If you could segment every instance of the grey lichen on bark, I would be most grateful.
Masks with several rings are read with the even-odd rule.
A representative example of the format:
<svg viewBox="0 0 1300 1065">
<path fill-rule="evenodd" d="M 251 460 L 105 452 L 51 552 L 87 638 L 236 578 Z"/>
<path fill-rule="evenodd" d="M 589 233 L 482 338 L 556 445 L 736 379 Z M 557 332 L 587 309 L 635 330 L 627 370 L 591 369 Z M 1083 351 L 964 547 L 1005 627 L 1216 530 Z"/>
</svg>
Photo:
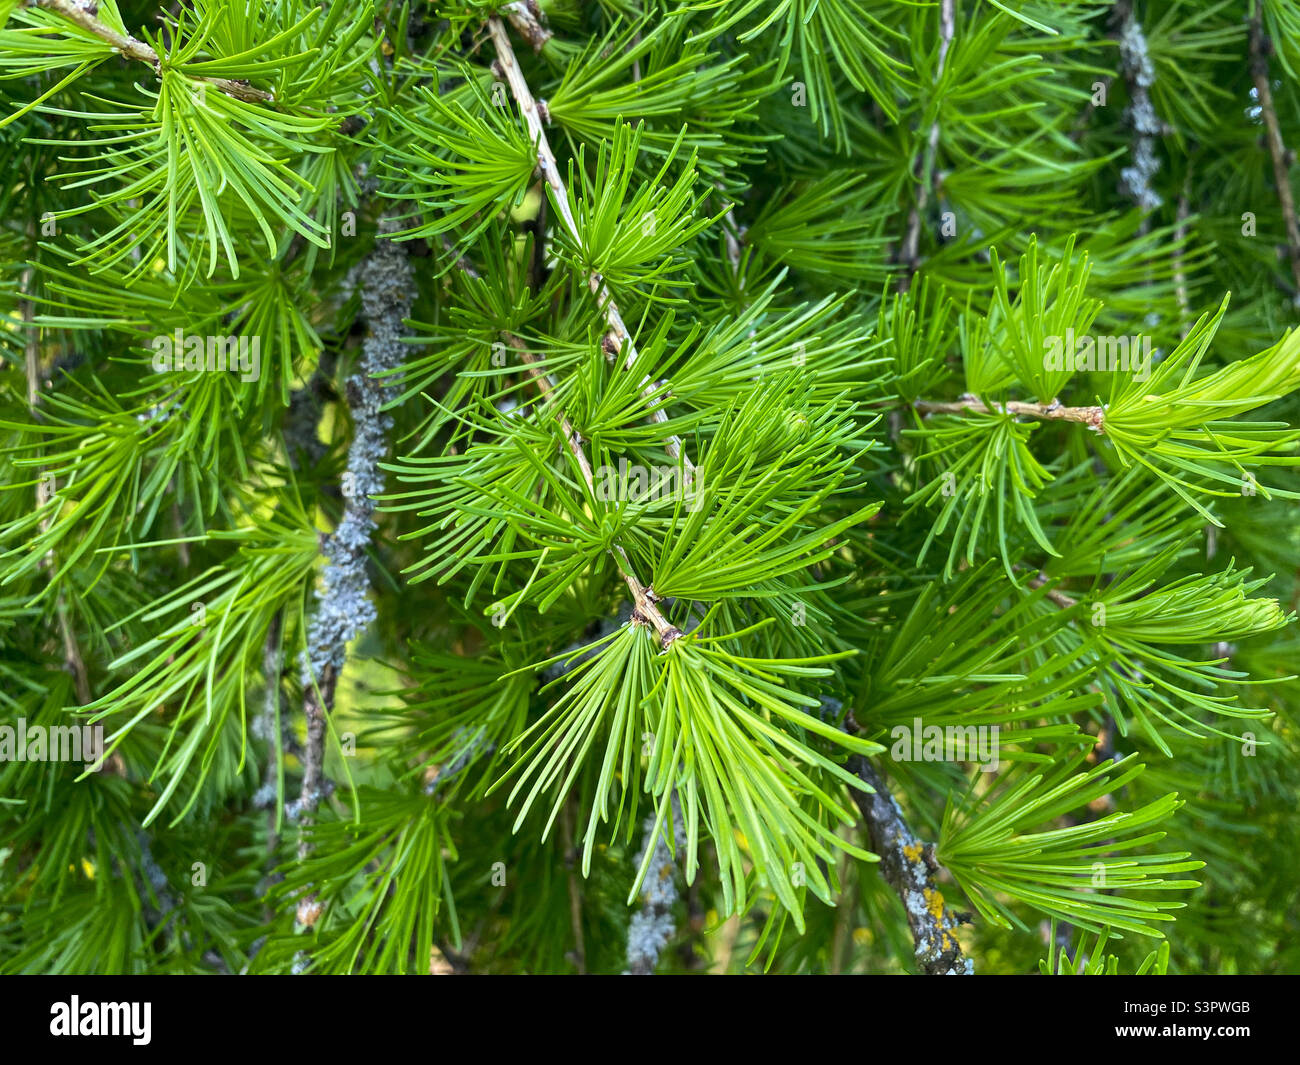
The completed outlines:
<svg viewBox="0 0 1300 1065">
<path fill-rule="evenodd" d="M 635 860 L 636 868 L 640 867 L 645 858 L 646 848 L 653 842 L 653 851 L 641 892 L 641 908 L 632 916 L 627 935 L 627 975 L 652 975 L 662 952 L 676 930 L 672 909 L 677 900 L 676 869 L 673 852 L 680 852 L 686 845 L 685 825 L 675 796 L 672 805 L 672 816 L 674 844 L 672 853 L 665 841 L 666 825 L 656 831 L 656 818 L 653 814 L 645 820 L 642 847 Z"/>
<path fill-rule="evenodd" d="M 375 524 L 375 497 L 384 490 L 384 478 L 378 464 L 386 457 L 392 418 L 383 410 L 384 387 L 381 375 L 401 364 L 404 348 L 402 340 L 415 296 L 415 280 L 406 249 L 388 237 L 400 227 L 390 220 L 381 220 L 375 246 L 358 270 L 362 312 L 368 327 L 357 372 L 347 381 L 345 391 L 354 430 L 342 483 L 344 513 L 334 532 L 322 543 L 326 561 L 301 663 L 307 733 L 300 796 L 286 811 L 306 829 L 326 792 L 323 769 L 328 714 L 332 711 L 336 686 L 346 659 L 346 645 L 376 619 L 365 562 Z M 297 902 L 298 922 L 310 926 L 320 915 L 320 904 L 309 890 Z M 304 830 L 299 837 L 298 858 L 303 861 L 311 852 L 310 835 Z"/>
<path fill-rule="evenodd" d="M 1120 170 L 1120 189 L 1143 211 L 1155 210 L 1163 201 L 1151 184 L 1161 166 L 1156 153 L 1156 142 L 1165 130 L 1153 104 L 1149 89 L 1156 81 L 1156 70 L 1142 29 L 1128 1 L 1116 5 L 1116 16 L 1119 21 L 1118 45 L 1121 71 L 1129 91 L 1129 103 L 1125 113 L 1132 132 L 1130 164 Z"/>
<path fill-rule="evenodd" d="M 375 523 L 373 498 L 384 491 L 384 479 L 378 464 L 386 457 L 392 418 L 383 411 L 384 391 L 381 375 L 400 366 L 403 354 L 403 322 L 410 314 L 416 285 L 405 248 L 384 237 L 398 228 L 391 222 L 380 222 L 380 238 L 359 271 L 363 314 L 368 326 L 358 373 L 346 382 L 346 396 L 355 429 L 342 484 L 344 515 L 323 549 L 327 559 L 317 609 L 309 628 L 307 658 L 304 667 L 304 684 L 344 665 L 346 644 L 376 618 L 364 559 Z"/>
</svg>

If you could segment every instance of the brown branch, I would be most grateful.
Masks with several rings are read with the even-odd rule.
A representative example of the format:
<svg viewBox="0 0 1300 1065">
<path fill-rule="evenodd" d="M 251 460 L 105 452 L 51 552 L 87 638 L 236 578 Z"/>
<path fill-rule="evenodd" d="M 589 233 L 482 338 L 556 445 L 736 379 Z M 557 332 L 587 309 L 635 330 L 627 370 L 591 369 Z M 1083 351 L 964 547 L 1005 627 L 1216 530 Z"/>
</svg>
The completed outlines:
<svg viewBox="0 0 1300 1065">
<path fill-rule="evenodd" d="M 307 723 L 306 745 L 303 757 L 303 776 L 299 800 L 295 810 L 300 824 L 305 828 L 311 824 L 323 794 L 323 772 L 328 711 L 333 707 L 338 679 L 338 670 L 332 665 L 327 665 L 313 684 L 308 683 L 304 698 L 304 710 Z M 309 856 L 311 848 L 308 832 L 302 832 L 298 844 L 298 857 L 300 861 Z"/>
<path fill-rule="evenodd" d="M 1252 6 L 1250 33 L 1251 72 L 1266 130 L 1268 148 L 1272 159 L 1276 187 L 1285 226 L 1288 252 L 1296 287 L 1293 296 L 1300 301 L 1300 225 L 1297 221 L 1296 207 L 1289 180 L 1289 169 L 1294 158 L 1284 144 L 1271 91 L 1268 58 L 1272 51 L 1272 42 L 1264 33 L 1260 18 L 1258 0 Z"/>
<path fill-rule="evenodd" d="M 301 755 L 303 774 L 299 798 L 292 804 L 292 815 L 299 825 L 297 860 L 301 863 L 309 857 L 313 849 L 310 830 L 325 791 L 324 765 L 328 715 L 333 707 L 339 674 L 337 668 L 331 664 L 324 667 L 319 676 L 307 684 L 304 696 L 304 714 L 307 722 L 306 746 Z M 310 888 L 299 896 L 294 910 L 298 925 L 308 928 L 314 926 L 324 909 L 314 888 Z"/>
<path fill-rule="evenodd" d="M 304 700 L 304 711 L 307 723 L 306 747 L 302 755 L 303 775 L 299 799 L 293 804 L 293 814 L 299 825 L 297 859 L 301 863 L 309 857 L 313 849 L 310 829 L 324 792 L 324 763 L 328 713 L 333 707 L 339 672 L 333 665 L 327 665 L 313 683 L 307 684 Z M 305 928 L 313 927 L 325 909 L 313 886 L 309 888 L 298 897 L 295 910 L 297 924 Z M 305 952 L 299 952 L 297 963 L 305 963 Z"/>
<path fill-rule="evenodd" d="M 932 846 L 916 839 L 906 822 L 900 808 L 876 770 L 865 758 L 854 756 L 850 767 L 872 790 L 872 794 L 853 789 L 853 797 L 866 823 L 873 851 L 880 856 L 880 872 L 902 902 L 913 938 L 917 963 L 922 973 L 929 975 L 973 975 L 973 963 L 965 958 L 954 932 L 962 920 L 947 908 L 943 896 L 934 885 L 934 874 L 937 870 Z"/>
<path fill-rule="evenodd" d="M 532 141 L 536 144 L 541 175 L 553 191 L 560 217 L 576 242 L 582 240 L 558 163 L 546 135 L 541 110 L 520 69 L 504 25 L 498 16 L 488 19 L 488 28 L 498 56 L 493 70 L 504 76 L 519 107 Z M 588 287 L 595 297 L 608 327 L 601 346 L 611 358 L 626 349 L 625 370 L 631 370 L 638 361 L 637 349 L 618 308 L 599 273 L 593 271 L 587 278 Z M 647 378 L 643 381 L 641 395 L 650 404 L 649 419 L 663 425 L 669 421 L 662 405 L 666 396 L 658 385 Z M 688 471 L 694 469 L 678 436 L 670 434 L 664 448 L 675 461 L 680 458 Z"/>
<path fill-rule="evenodd" d="M 574 843 L 574 811 L 571 797 L 566 802 L 560 817 L 564 863 L 566 870 L 567 887 L 570 906 L 570 917 L 571 929 L 574 939 L 574 961 L 579 975 L 587 973 L 585 940 L 582 921 L 582 892 L 577 873 L 577 853 Z"/>
<path fill-rule="evenodd" d="M 940 126 L 936 116 L 930 127 L 925 150 L 912 171 L 917 183 L 917 198 L 909 212 L 907 226 L 898 259 L 904 269 L 899 279 L 898 289 L 901 293 L 907 291 L 920 265 L 919 244 L 922 215 L 927 205 L 932 185 L 937 190 L 938 182 L 933 172 L 939 144 Z M 941 77 L 946 63 L 946 59 L 955 31 L 954 0 L 940 0 L 940 33 L 938 59 L 935 74 L 936 83 Z"/>
<path fill-rule="evenodd" d="M 1018 401 L 1010 401 L 1004 404 L 995 404 L 991 407 L 978 398 L 967 395 L 954 402 L 915 401 L 913 407 L 922 414 L 961 414 L 967 411 L 983 413 L 1001 413 L 1052 421 L 1067 421 L 1085 424 L 1098 433 L 1104 432 L 1105 408 L 1099 406 L 1067 407 L 1054 400 L 1052 404 Z"/>
<path fill-rule="evenodd" d="M 540 53 L 553 34 L 543 23 L 542 11 L 535 0 L 521 0 L 506 5 L 502 10 L 514 28 L 531 46 L 535 52 Z"/>
<path fill-rule="evenodd" d="M 1045 593 L 1046 598 L 1066 609 L 1077 605 L 1078 600 L 1055 588 L 1050 588 Z M 1048 578 L 1041 574 L 1029 580 L 1028 586 L 1034 589 L 1043 588 L 1048 582 Z"/>
<path fill-rule="evenodd" d="M 276 800 L 283 747 L 283 737 L 280 719 L 280 691 L 283 655 L 282 645 L 283 611 L 277 611 L 272 618 L 263 647 L 263 672 L 266 684 L 265 698 L 260 717 L 262 734 L 268 745 L 268 759 L 263 771 L 262 791 L 267 798 L 267 832 L 266 853 L 269 859 L 274 855 L 279 845 L 280 837 L 277 827 L 278 813 Z"/>
<path fill-rule="evenodd" d="M 95 6 L 83 4 L 77 0 L 30 0 L 35 6 L 58 13 L 84 30 L 98 37 L 126 58 L 149 64 L 160 77 L 163 69 L 163 61 L 153 47 L 129 34 L 120 33 L 97 18 L 95 14 Z M 228 95 L 246 102 L 267 102 L 274 99 L 273 94 L 253 87 L 243 81 L 221 78 L 204 78 L 198 79 L 212 85 Z"/>
</svg>

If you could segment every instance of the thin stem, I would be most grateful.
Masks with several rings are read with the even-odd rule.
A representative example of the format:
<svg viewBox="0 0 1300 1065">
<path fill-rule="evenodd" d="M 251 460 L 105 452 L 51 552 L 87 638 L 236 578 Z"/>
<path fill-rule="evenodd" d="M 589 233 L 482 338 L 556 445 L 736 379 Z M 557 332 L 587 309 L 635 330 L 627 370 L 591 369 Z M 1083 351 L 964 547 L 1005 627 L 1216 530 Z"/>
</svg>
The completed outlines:
<svg viewBox="0 0 1300 1065">
<path fill-rule="evenodd" d="M 24 327 L 24 360 L 28 404 L 32 419 L 39 421 L 40 384 L 42 379 L 39 355 L 39 331 L 34 321 L 35 311 L 31 290 L 34 277 L 34 266 L 28 265 L 23 272 L 20 288 L 22 296 L 20 311 Z M 65 669 L 72 675 L 79 704 L 85 706 L 92 701 L 87 668 L 74 635 L 68 616 L 63 589 L 56 591 L 55 609 L 60 636 L 63 647 Z M 42 466 L 37 472 L 36 505 L 38 510 L 44 509 L 54 494 L 45 470 Z M 54 568 L 54 553 L 52 547 L 42 561 L 42 568 L 52 573 Z M 53 515 L 48 514 L 40 520 L 40 531 L 43 535 L 48 529 Z M 33 227 L 29 227 L 29 236 L 34 239 Z"/>
<path fill-rule="evenodd" d="M 741 243 L 744 233 L 735 217 L 734 210 L 735 205 L 728 197 L 723 226 L 723 232 L 727 258 L 733 272 L 739 279 L 743 251 Z M 719 191 L 725 194 L 720 182 L 718 184 Z"/>
<path fill-rule="evenodd" d="M 556 159 L 546 135 L 541 110 L 524 77 L 501 19 L 494 16 L 488 20 L 488 28 L 498 56 L 494 67 L 504 76 L 519 107 L 532 141 L 536 144 L 541 175 L 553 192 L 559 214 L 575 241 L 580 241 L 580 231 L 572 211 L 571 202 Z M 587 278 L 588 287 L 595 297 L 605 319 L 608 330 L 601 344 L 610 358 L 626 349 L 625 370 L 632 370 L 639 358 L 634 342 L 618 308 L 599 273 L 592 271 Z M 649 402 L 649 420 L 659 424 L 667 423 L 668 417 L 662 405 L 666 397 L 660 386 L 646 378 L 642 383 L 641 395 Z M 670 434 L 665 444 L 665 450 L 675 460 L 680 458 L 688 472 L 694 469 L 679 437 Z"/>
<path fill-rule="evenodd" d="M 1099 433 L 1104 431 L 1105 407 L 1095 406 L 1067 407 L 1055 402 L 1048 404 L 1019 401 L 1011 401 L 1001 404 L 987 405 L 984 401 L 972 396 L 965 396 L 954 402 L 915 401 L 913 407 L 922 414 L 961 414 L 968 411 L 983 413 L 1001 413 L 1034 418 L 1042 420 L 1075 422 L 1087 425 Z"/>
<path fill-rule="evenodd" d="M 1075 606 L 1079 601 L 1066 593 L 1054 588 L 1050 588 L 1045 593 L 1045 597 L 1065 609 Z M 1034 589 L 1043 588 L 1048 582 L 1048 578 L 1040 574 L 1028 580 L 1028 586 Z"/>
<path fill-rule="evenodd" d="M 570 920 L 574 943 L 575 961 L 579 975 L 586 975 L 586 953 L 582 914 L 582 892 L 577 873 L 576 864 L 577 854 L 574 844 L 574 813 L 571 798 L 565 805 L 560 818 L 563 850 L 563 860 L 566 867 L 567 886 L 570 905 Z"/>
<path fill-rule="evenodd" d="M 129 34 L 120 33 L 97 18 L 92 9 L 75 0 L 32 0 L 34 5 L 57 13 L 111 45 L 114 49 L 127 58 L 148 64 L 161 76 L 164 62 L 153 47 Z M 228 95 L 247 102 L 266 102 L 274 99 L 273 94 L 253 87 L 242 81 L 220 78 L 202 78 L 201 80 L 213 85 Z"/>
<path fill-rule="evenodd" d="M 899 279 L 898 290 L 905 293 L 909 288 L 913 277 L 920 265 L 919 242 L 922 217 L 928 203 L 931 187 L 938 184 L 933 172 L 940 138 L 940 126 L 936 116 L 930 127 L 924 152 L 917 162 L 914 173 L 917 183 L 917 199 L 910 210 L 904 239 L 900 249 L 899 260 L 904 269 Z M 954 0 L 940 0 L 940 29 L 938 58 L 934 79 L 936 83 L 941 79 L 946 63 L 946 59 L 955 31 L 955 19 Z"/>
</svg>

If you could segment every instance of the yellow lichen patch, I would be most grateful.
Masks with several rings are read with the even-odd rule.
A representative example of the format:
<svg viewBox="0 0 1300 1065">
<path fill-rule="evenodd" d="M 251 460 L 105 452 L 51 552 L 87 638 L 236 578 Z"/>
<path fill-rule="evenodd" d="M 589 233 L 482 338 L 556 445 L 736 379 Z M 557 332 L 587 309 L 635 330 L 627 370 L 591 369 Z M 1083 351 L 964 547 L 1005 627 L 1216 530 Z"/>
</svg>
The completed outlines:
<svg viewBox="0 0 1300 1065">
<path fill-rule="evenodd" d="M 923 850 L 923 846 L 919 841 L 906 845 L 902 848 L 904 855 L 910 862 L 915 863 L 920 861 Z"/>
<path fill-rule="evenodd" d="M 944 899 L 942 895 L 939 891 L 926 887 L 924 891 L 928 911 L 931 917 L 938 923 L 942 920 L 944 908 Z"/>
<path fill-rule="evenodd" d="M 944 908 L 945 902 L 942 893 L 926 886 L 923 890 L 926 903 L 927 912 L 941 930 L 940 950 L 947 951 L 958 945 L 956 939 L 944 925 Z"/>
</svg>

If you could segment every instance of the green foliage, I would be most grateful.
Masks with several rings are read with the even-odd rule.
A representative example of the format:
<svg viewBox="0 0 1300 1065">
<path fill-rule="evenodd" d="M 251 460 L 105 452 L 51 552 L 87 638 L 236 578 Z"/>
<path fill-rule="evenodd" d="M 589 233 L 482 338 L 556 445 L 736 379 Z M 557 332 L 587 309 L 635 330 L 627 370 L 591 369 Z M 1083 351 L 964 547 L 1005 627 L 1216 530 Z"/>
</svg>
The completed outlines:
<svg viewBox="0 0 1300 1065">
<path fill-rule="evenodd" d="M 1079 755 L 1049 774 L 1021 771 L 1000 776 L 995 791 L 980 797 L 978 804 L 948 803 L 937 853 L 980 913 L 990 921 L 1005 924 L 1014 918 L 998 896 L 1030 901 L 1036 909 L 1094 932 L 1105 926 L 1147 934 L 1157 934 L 1150 922 L 1174 920 L 1165 910 L 1183 908 L 1184 901 L 1149 901 L 1143 893 L 1172 891 L 1198 886 L 1196 881 L 1162 879 L 1161 875 L 1199 869 L 1204 863 L 1190 860 L 1185 852 L 1119 854 L 1160 841 L 1164 833 L 1144 831 L 1167 818 L 1178 805 L 1172 793 L 1140 808 L 1067 827 L 1042 829 L 1060 816 L 1118 790 L 1141 771 L 1141 765 L 1129 765 L 1125 762 L 1100 765 L 1083 774 L 1072 774 L 1081 759 Z M 1096 887 L 1124 892 L 1117 895 L 1091 890 Z"/>
<path fill-rule="evenodd" d="M 1105 953 L 1103 949 L 1109 937 L 1109 929 L 1099 932 L 1090 953 L 1087 949 L 1086 936 L 1081 935 L 1072 958 L 1068 956 L 1057 937 L 1057 922 L 1053 919 L 1050 930 L 1048 959 L 1039 960 L 1039 970 L 1044 975 L 1118 975 L 1120 960 L 1116 955 Z M 1141 961 L 1134 975 L 1167 975 L 1170 953 L 1168 942 L 1164 942 Z"/>
<path fill-rule="evenodd" d="M 1293 228 L 1276 185 L 1300 139 L 1296 3 L 1190 2 L 621 1 L 525 4 L 189 0 L 175 7 L 101 0 L 98 10 L 0 2 L 0 469 L 0 972 L 621 972 L 653 924 L 657 971 L 910 972 L 920 968 L 892 864 L 873 850 L 867 777 L 883 779 L 954 911 L 974 911 L 950 937 L 978 971 L 1084 975 L 1299 971 L 1297 873 L 1300 377 Z M 258 371 L 155 367 L 159 338 L 258 339 Z M 16 759 L 4 745 L 23 729 L 101 728 L 104 761 Z"/>
</svg>

